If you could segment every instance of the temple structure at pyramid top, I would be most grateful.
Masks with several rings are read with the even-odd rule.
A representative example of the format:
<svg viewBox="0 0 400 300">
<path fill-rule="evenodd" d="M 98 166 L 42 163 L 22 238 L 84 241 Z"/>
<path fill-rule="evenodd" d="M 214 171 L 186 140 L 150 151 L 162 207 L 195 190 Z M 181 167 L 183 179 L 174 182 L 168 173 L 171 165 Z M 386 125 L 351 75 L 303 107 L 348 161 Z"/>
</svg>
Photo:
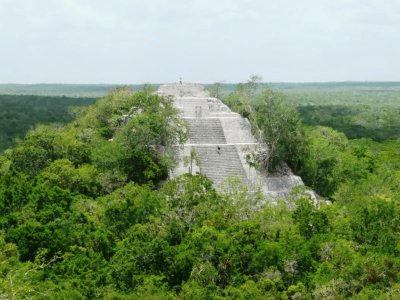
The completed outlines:
<svg viewBox="0 0 400 300">
<path fill-rule="evenodd" d="M 177 97 L 209 97 L 209 93 L 206 91 L 203 85 L 194 83 L 172 83 L 170 84 L 164 84 L 160 86 L 157 92 L 158 94 L 163 95 L 167 95 Z"/>
</svg>

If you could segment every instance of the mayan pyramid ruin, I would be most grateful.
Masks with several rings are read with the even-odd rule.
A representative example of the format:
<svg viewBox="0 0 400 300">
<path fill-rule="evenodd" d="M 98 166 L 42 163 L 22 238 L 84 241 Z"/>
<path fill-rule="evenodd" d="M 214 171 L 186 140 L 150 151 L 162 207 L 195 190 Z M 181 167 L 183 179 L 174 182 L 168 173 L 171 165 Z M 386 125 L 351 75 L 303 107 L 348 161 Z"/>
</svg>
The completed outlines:
<svg viewBox="0 0 400 300">
<path fill-rule="evenodd" d="M 194 148 L 199 164 L 194 164 L 191 173 L 199 172 L 212 180 L 217 190 L 229 178 L 235 178 L 248 186 L 249 190 L 261 189 L 266 196 L 274 199 L 287 197 L 294 186 L 303 185 L 301 178 L 292 174 L 289 169 L 285 174 L 267 174 L 250 167 L 245 157 L 259 145 L 252 134 L 249 121 L 231 110 L 217 98 L 212 98 L 202 85 L 190 83 L 175 83 L 161 85 L 157 92 L 160 95 L 173 97 L 175 106 L 180 110 L 183 119 L 187 122 L 189 133 L 189 140 L 182 146 L 177 148 L 176 155 L 178 166 L 171 174 L 173 178 L 190 171 L 187 160 Z"/>
</svg>

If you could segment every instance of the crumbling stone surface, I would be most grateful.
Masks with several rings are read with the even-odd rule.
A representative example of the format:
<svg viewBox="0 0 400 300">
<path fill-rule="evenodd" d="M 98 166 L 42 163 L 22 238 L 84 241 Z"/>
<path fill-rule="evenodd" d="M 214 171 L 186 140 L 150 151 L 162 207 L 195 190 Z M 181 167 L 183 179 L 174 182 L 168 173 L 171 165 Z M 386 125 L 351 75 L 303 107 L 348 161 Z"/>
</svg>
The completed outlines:
<svg viewBox="0 0 400 300">
<path fill-rule="evenodd" d="M 172 172 L 171 177 L 175 177 L 188 172 L 191 164 L 191 173 L 199 172 L 210 178 L 219 190 L 230 178 L 234 177 L 248 187 L 250 191 L 259 190 L 272 199 L 283 198 L 289 195 L 293 187 L 303 184 L 301 178 L 292 174 L 289 168 L 278 174 L 268 174 L 264 171 L 257 170 L 249 165 L 249 156 L 259 150 L 260 145 L 252 134 L 249 122 L 238 114 L 233 112 L 217 98 L 212 98 L 202 85 L 193 83 L 174 83 L 161 85 L 156 94 L 173 97 L 175 106 L 180 110 L 183 119 L 187 121 L 189 132 L 189 139 L 184 146 L 176 146 L 176 158 L 178 162 L 177 168 Z M 196 157 L 193 157 L 194 152 Z"/>
<path fill-rule="evenodd" d="M 171 84 L 165 84 L 160 86 L 157 92 L 157 94 L 165 96 L 182 97 L 209 97 L 209 93 L 206 91 L 202 85 L 193 83 L 182 83 L 184 84 L 177 83 L 173 83 Z"/>
</svg>

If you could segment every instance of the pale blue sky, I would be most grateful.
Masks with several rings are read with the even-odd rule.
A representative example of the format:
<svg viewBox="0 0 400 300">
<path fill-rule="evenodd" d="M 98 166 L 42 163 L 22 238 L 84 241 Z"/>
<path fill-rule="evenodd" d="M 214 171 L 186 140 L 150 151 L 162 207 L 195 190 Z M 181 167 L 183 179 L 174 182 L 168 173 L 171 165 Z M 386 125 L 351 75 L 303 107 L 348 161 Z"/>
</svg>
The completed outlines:
<svg viewBox="0 0 400 300">
<path fill-rule="evenodd" d="M 261 75 L 265 81 L 314 81 L 383 80 L 400 81 L 400 0 L 142 0 L 0 0 L 0 83 L 132 83 L 177 81 L 181 75 L 185 81 L 200 82 L 212 82 L 217 81 L 236 82 L 245 80 L 251 74 Z"/>
</svg>

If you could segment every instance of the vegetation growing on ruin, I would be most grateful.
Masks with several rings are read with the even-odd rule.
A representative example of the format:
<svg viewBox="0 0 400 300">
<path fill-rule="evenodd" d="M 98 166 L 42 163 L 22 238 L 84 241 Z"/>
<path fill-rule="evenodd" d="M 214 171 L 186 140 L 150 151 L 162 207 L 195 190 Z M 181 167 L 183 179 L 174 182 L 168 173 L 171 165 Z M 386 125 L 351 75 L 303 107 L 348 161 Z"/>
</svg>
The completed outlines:
<svg viewBox="0 0 400 300">
<path fill-rule="evenodd" d="M 277 134 L 261 116 L 276 114 L 275 122 L 289 122 L 291 130 L 279 125 L 284 131 L 276 143 L 279 151 L 274 159 L 286 160 L 302 174 L 307 184 L 332 200 L 331 206 L 322 202 L 317 205 L 300 189 L 290 198 L 272 206 L 259 195 L 250 196 L 238 186 L 233 186 L 224 193 L 217 192 L 207 178 L 187 174 L 166 183 L 163 182 L 172 166 L 171 145 L 183 142 L 187 134 L 170 100 L 144 92 L 135 93 L 120 88 L 78 114 L 75 120 L 64 126 L 41 126 L 29 132 L 22 142 L 0 156 L 0 298 L 9 299 L 337 299 L 345 298 L 374 299 L 394 299 L 398 295 L 400 264 L 400 211 L 399 200 L 400 179 L 399 140 L 390 140 L 380 143 L 368 139 L 350 140 L 342 133 L 326 127 L 304 127 L 295 108 L 289 107 L 283 95 L 270 90 L 257 94 L 258 101 L 251 102 L 255 85 L 243 84 L 231 97 L 247 116 L 256 122 L 261 137 Z M 255 208 L 254 200 L 261 204 Z"/>
<path fill-rule="evenodd" d="M 331 90 L 322 92 L 315 87 L 312 91 L 299 89 L 284 93 L 267 87 L 259 82 L 259 78 L 253 76 L 245 83 L 239 84 L 234 91 L 223 96 L 224 101 L 233 109 L 249 119 L 255 132 L 255 136 L 269 148 L 269 154 L 263 157 L 264 166 L 271 172 L 276 171 L 284 162 L 288 163 L 294 172 L 302 177 L 303 181 L 324 197 L 334 198 L 337 191 L 343 185 L 353 186 L 364 181 L 377 181 L 377 178 L 395 178 L 399 166 L 397 160 L 400 142 L 400 119 L 398 118 L 400 103 L 394 95 L 398 93 L 399 85 L 387 83 L 387 91 L 392 97 L 383 97 L 378 105 L 366 95 L 386 95 L 377 87 L 386 85 L 371 84 L 370 89 L 366 89 L 367 85 L 360 84 L 360 88 L 365 88 L 352 98 L 353 91 L 346 84 L 339 85 L 329 84 Z M 379 186 L 384 186 L 389 190 L 390 186 L 382 182 Z M 345 99 L 353 99 L 346 103 Z M 326 89 L 325 84 L 320 87 Z M 329 101 L 335 105 L 328 105 Z M 350 89 L 344 92 L 345 87 Z"/>
</svg>

